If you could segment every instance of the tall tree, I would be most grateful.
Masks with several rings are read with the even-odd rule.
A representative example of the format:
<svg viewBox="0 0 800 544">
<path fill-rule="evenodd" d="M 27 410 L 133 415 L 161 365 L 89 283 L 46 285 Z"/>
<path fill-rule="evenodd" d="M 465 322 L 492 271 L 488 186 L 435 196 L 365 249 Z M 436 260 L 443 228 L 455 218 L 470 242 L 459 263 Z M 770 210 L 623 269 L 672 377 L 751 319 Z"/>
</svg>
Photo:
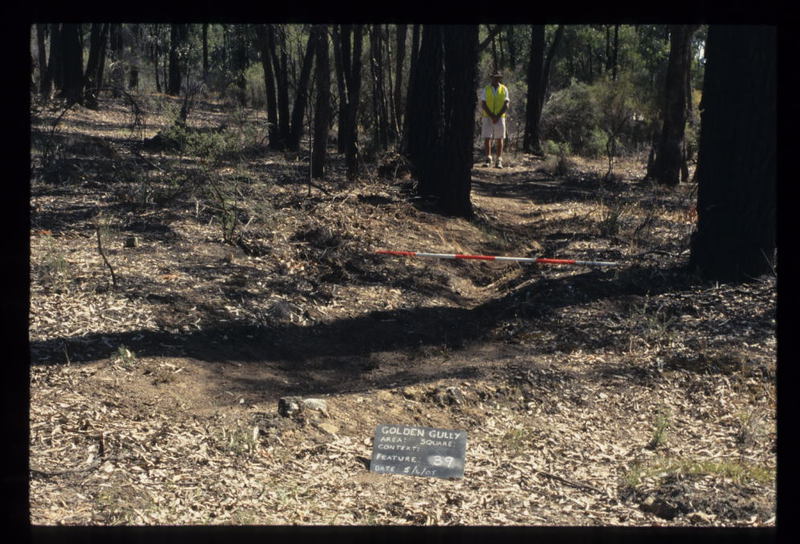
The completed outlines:
<svg viewBox="0 0 800 544">
<path fill-rule="evenodd" d="M 90 31 L 90 47 L 85 74 L 84 91 L 84 102 L 88 108 L 97 108 L 97 94 L 102 84 L 103 67 L 105 63 L 105 55 L 108 39 L 109 23 L 92 23 Z"/>
<path fill-rule="evenodd" d="M 316 34 L 315 47 L 316 63 L 315 67 L 316 95 L 313 140 L 311 158 L 311 177 L 316 178 L 323 178 L 325 174 L 325 168 L 331 111 L 330 96 L 330 70 L 328 36 L 327 25 L 320 25 Z"/>
<path fill-rule="evenodd" d="M 267 130 L 269 147 L 274 150 L 283 149 L 283 143 L 280 138 L 278 123 L 277 95 L 275 86 L 275 82 L 272 65 L 272 57 L 270 51 L 270 41 L 266 25 L 258 24 L 255 28 L 259 46 L 259 50 L 264 76 L 266 97 L 267 113 L 267 122 L 268 126 Z"/>
<path fill-rule="evenodd" d="M 546 56 L 545 55 L 545 25 L 533 25 L 531 35 L 531 45 L 527 77 L 527 94 L 526 119 L 523 140 L 523 151 L 530 153 L 542 155 L 539 127 L 546 94 L 550 70 L 555 53 L 564 31 L 564 25 L 558 26 Z"/>
<path fill-rule="evenodd" d="M 407 25 L 403 24 L 397 24 L 396 29 L 395 68 L 394 86 L 393 95 L 392 124 L 395 139 L 399 138 L 400 134 L 400 129 L 403 124 L 403 106 L 402 102 L 403 96 L 402 92 L 403 88 L 403 70 L 405 58 L 406 47 Z"/>
<path fill-rule="evenodd" d="M 201 31 L 202 47 L 202 73 L 203 81 L 207 83 L 209 75 L 209 62 L 208 41 L 208 37 L 209 23 L 202 23 Z"/>
<path fill-rule="evenodd" d="M 79 24 L 64 23 L 61 29 L 61 56 L 63 80 L 62 79 L 61 94 L 69 103 L 82 103 L 83 99 L 83 86 L 84 82 L 83 69 L 83 59 L 81 41 L 81 30 Z"/>
<path fill-rule="evenodd" d="M 171 95 L 176 96 L 180 94 L 184 76 L 185 68 L 185 46 L 188 40 L 189 24 L 170 24 L 170 31 L 169 61 L 168 70 L 167 93 Z"/>
<path fill-rule="evenodd" d="M 360 157 L 359 159 L 357 120 L 362 80 L 363 25 L 338 25 L 338 31 L 335 36 L 337 40 L 334 46 L 338 51 L 337 72 L 341 80 L 340 88 L 342 93 L 339 97 L 340 103 L 340 116 L 339 137 L 345 153 L 345 160 L 347 167 L 347 177 L 351 180 L 358 176 Z"/>
<path fill-rule="evenodd" d="M 444 75 L 444 122 L 443 133 L 448 137 L 440 139 L 438 147 L 441 151 L 435 163 L 439 178 L 438 187 L 439 206 L 445 213 L 462 217 L 470 217 L 473 213 L 470 198 L 474 117 L 477 98 L 475 90 L 477 72 L 479 25 L 445 25 L 442 33 L 445 70 Z"/>
<path fill-rule="evenodd" d="M 438 194 L 436 173 L 433 165 L 438 158 L 435 151 L 441 138 L 443 112 L 443 92 L 442 85 L 443 63 L 442 25 L 429 24 L 423 27 L 419 53 L 416 59 L 414 74 L 412 80 L 413 84 L 409 89 L 406 115 L 409 121 L 407 146 L 409 160 L 418 183 L 416 192 L 425 196 L 434 196 Z"/>
<path fill-rule="evenodd" d="M 703 97 L 701 105 L 701 128 L 698 163 L 698 227 L 692 238 L 690 264 L 708 278 L 720 280 L 746 280 L 774 271 L 776 240 L 776 67 L 777 47 L 775 26 L 721 26 L 711 25 L 708 32 Z"/>
<path fill-rule="evenodd" d="M 43 24 L 36 24 L 36 31 L 38 55 L 39 75 L 39 94 L 44 97 L 49 97 L 52 87 L 52 81 L 47 60 L 46 38 L 47 32 L 47 25 Z"/>
<path fill-rule="evenodd" d="M 47 70 L 47 77 L 53 87 L 57 89 L 61 89 L 63 84 L 62 40 L 61 35 L 62 24 L 53 23 L 49 25 L 50 40 Z"/>
<path fill-rule="evenodd" d="M 288 148 L 295 151 L 299 150 L 301 140 L 303 132 L 303 121 L 308 99 L 308 91 L 313 61 L 314 54 L 316 47 L 317 37 L 314 35 L 320 31 L 320 27 L 314 27 L 310 33 L 307 41 L 306 48 L 301 67 L 300 76 L 296 86 L 295 101 L 293 107 L 291 121 L 291 126 L 288 141 Z"/>
<path fill-rule="evenodd" d="M 370 65 L 373 85 L 372 90 L 374 136 L 375 144 L 379 149 L 384 150 L 388 148 L 389 138 L 389 123 L 387 101 L 387 95 L 385 87 L 384 64 L 383 56 L 384 47 L 383 24 L 373 24 L 370 28 Z"/>
<path fill-rule="evenodd" d="M 685 159 L 684 150 L 684 135 L 691 97 L 687 92 L 689 86 L 691 63 L 691 38 L 700 25 L 669 25 L 670 39 L 670 52 L 667 70 L 662 113 L 663 121 L 659 140 L 651 170 L 647 173 L 647 177 L 653 179 L 660 184 L 671 186 L 678 185 L 682 165 Z"/>
<path fill-rule="evenodd" d="M 409 53 L 409 79 L 407 87 L 406 96 L 405 114 L 403 116 L 403 124 L 400 148 L 400 152 L 406 156 L 410 156 L 409 142 L 410 122 L 409 114 L 408 114 L 412 91 L 416 85 L 415 79 L 416 75 L 416 65 L 420 43 L 421 35 L 421 24 L 413 24 L 411 46 Z"/>
<path fill-rule="evenodd" d="M 267 35 L 269 43 L 269 50 L 271 57 L 271 61 L 277 92 L 278 130 L 279 137 L 276 143 L 277 148 L 283 149 L 287 145 L 290 135 L 290 115 L 289 92 L 288 63 L 288 52 L 286 40 L 286 29 L 282 25 L 270 24 L 267 27 Z"/>
</svg>

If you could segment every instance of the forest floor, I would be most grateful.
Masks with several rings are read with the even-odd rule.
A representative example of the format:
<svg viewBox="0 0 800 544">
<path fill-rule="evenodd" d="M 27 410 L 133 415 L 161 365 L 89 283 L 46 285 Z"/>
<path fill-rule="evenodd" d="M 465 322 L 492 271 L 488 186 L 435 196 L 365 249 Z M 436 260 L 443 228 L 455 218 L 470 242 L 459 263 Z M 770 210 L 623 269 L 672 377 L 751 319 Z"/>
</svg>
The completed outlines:
<svg viewBox="0 0 800 544">
<path fill-rule="evenodd" d="M 453 525 L 774 526 L 776 506 L 776 276 L 735 284 L 705 282 L 686 269 L 695 219 L 693 185 L 667 190 L 642 182 L 642 160 L 620 161 L 614 181 L 604 181 L 605 161 L 572 158 L 565 163 L 508 152 L 505 170 L 482 166 L 476 144 L 471 220 L 447 218 L 413 195 L 410 177 L 392 157 L 379 158 L 356 183 L 345 181 L 342 157 L 332 152 L 327 176 L 309 190 L 307 154 L 277 153 L 263 146 L 263 114 L 252 111 L 230 113 L 217 102 L 200 102 L 189 118 L 192 137 L 171 148 L 154 137 L 178 107 L 166 97 L 148 97 L 137 121 L 124 101 L 102 100 L 99 112 L 73 107 L 55 123 L 61 111 L 42 107 L 32 113 L 30 345 L 30 512 L 33 525 L 216 524 L 281 525 Z M 463 479 L 449 479 L 372 474 L 368 469 L 376 425 L 386 423 L 466 430 L 468 438 Z M 374 254 L 379 249 L 534 256 L 618 262 L 620 266 L 597 268 L 403 258 Z M 278 413 L 278 399 L 289 395 L 325 400 L 325 410 L 306 409 L 287 418 Z"/>
</svg>

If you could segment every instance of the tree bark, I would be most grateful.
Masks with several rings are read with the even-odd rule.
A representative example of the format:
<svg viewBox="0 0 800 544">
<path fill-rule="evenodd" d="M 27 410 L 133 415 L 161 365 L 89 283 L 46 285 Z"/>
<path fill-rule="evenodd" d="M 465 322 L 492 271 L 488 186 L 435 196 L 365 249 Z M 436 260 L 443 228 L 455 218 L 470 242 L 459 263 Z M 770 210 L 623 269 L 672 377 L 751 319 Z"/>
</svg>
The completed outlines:
<svg viewBox="0 0 800 544">
<path fill-rule="evenodd" d="M 209 75 L 209 66 L 208 43 L 208 37 L 209 23 L 202 23 L 202 59 L 203 81 L 207 83 Z"/>
<path fill-rule="evenodd" d="M 443 97 L 442 82 L 443 66 L 442 29 L 441 25 L 424 25 L 419 53 L 416 62 L 416 68 L 413 78 L 413 85 L 409 90 L 406 115 L 409 120 L 408 135 L 408 157 L 417 181 L 417 193 L 424 196 L 438 196 L 437 180 L 433 168 L 436 158 L 436 149 L 439 144 L 443 113 Z"/>
<path fill-rule="evenodd" d="M 343 58 L 344 40 L 348 40 L 348 49 L 349 47 L 349 33 L 343 37 L 342 32 L 348 32 L 348 27 L 341 28 L 344 25 L 333 25 L 332 29 L 334 60 L 338 95 L 337 126 L 337 151 L 341 154 L 345 153 L 347 137 L 346 132 L 346 126 L 347 90 L 345 80 L 344 62 Z"/>
<path fill-rule="evenodd" d="M 61 35 L 61 45 L 63 73 L 62 92 L 62 96 L 70 103 L 82 103 L 83 99 L 83 85 L 84 81 L 83 70 L 82 50 L 80 36 L 80 24 L 62 24 Z"/>
<path fill-rule="evenodd" d="M 528 71 L 528 81 L 526 115 L 526 121 L 523 139 L 523 148 L 525 152 L 541 155 L 542 153 L 539 131 L 539 127 L 549 79 L 550 70 L 556 49 L 563 35 L 564 25 L 559 25 L 556 31 L 551 44 L 545 57 L 545 25 L 534 25 L 532 29 L 531 50 Z"/>
<path fill-rule="evenodd" d="M 316 72 L 315 76 L 316 84 L 316 96 L 313 140 L 311 158 L 311 178 L 323 178 L 325 174 L 325 165 L 327 152 L 328 134 L 331 110 L 330 97 L 330 67 L 328 45 L 327 25 L 321 25 L 316 35 L 315 45 L 316 51 Z"/>
<path fill-rule="evenodd" d="M 282 149 L 278 127 L 277 96 L 275 86 L 275 81 L 271 62 L 270 43 L 266 26 L 260 24 L 256 26 L 256 33 L 258 41 L 261 61 L 264 75 L 266 100 L 268 145 L 270 149 L 277 150 Z"/>
<path fill-rule="evenodd" d="M 303 60 L 299 79 L 297 85 L 291 120 L 291 127 L 287 147 L 291 150 L 298 151 L 300 147 L 300 143 L 303 133 L 303 121 L 308 101 L 308 90 L 317 38 L 316 39 L 315 33 L 319 32 L 319 28 L 313 28 L 309 35 Z"/>
<path fill-rule="evenodd" d="M 61 89 L 63 85 L 63 62 L 62 51 L 61 24 L 49 24 L 50 39 L 47 72 L 47 77 L 50 82 L 51 88 L 48 97 L 52 92 L 52 88 Z"/>
<path fill-rule="evenodd" d="M 403 68 L 405 60 L 407 28 L 406 24 L 398 24 L 396 30 L 395 65 L 395 73 L 393 95 L 393 118 L 392 122 L 394 135 L 396 141 L 400 138 L 401 128 L 403 125 L 403 96 L 402 92 L 403 88 Z"/>
<path fill-rule="evenodd" d="M 444 112 L 444 133 L 448 137 L 440 139 L 438 147 L 442 152 L 436 158 L 434 171 L 438 171 L 439 207 L 447 214 L 468 218 L 472 216 L 473 212 L 470 199 L 474 116 L 477 97 L 475 92 L 477 72 L 479 25 L 448 25 L 443 28 L 444 82 L 445 107 Z"/>
<path fill-rule="evenodd" d="M 85 75 L 84 90 L 84 102 L 87 107 L 96 109 L 98 105 L 97 102 L 97 93 L 102 84 L 102 68 L 105 58 L 105 51 L 108 38 L 109 23 L 92 23 L 90 33 L 90 46 Z"/>
<path fill-rule="evenodd" d="M 706 69 L 704 79 L 704 94 L 701 106 L 701 130 L 697 171 L 698 189 L 698 227 L 692 238 L 690 265 L 708 279 L 740 281 L 774 272 L 776 241 L 776 93 L 776 68 L 777 46 L 775 26 L 720 26 L 710 25 L 706 46 Z"/>
<path fill-rule="evenodd" d="M 412 90 L 415 85 L 416 66 L 418 55 L 420 40 L 420 24 L 414 24 L 412 32 L 412 38 L 411 49 L 409 53 L 409 79 L 406 94 L 405 112 L 403 115 L 403 126 L 400 147 L 400 151 L 403 155 L 410 156 L 409 143 L 410 120 L 409 117 L 409 108 Z"/>
<path fill-rule="evenodd" d="M 362 79 L 361 75 L 362 69 L 363 25 L 356 25 L 353 31 L 353 39 L 352 58 L 343 55 L 346 79 L 347 95 L 346 126 L 347 140 L 345 144 L 346 153 L 347 179 L 352 180 L 357 178 L 360 168 L 360 160 L 358 142 L 358 130 L 357 121 Z"/>
<path fill-rule="evenodd" d="M 382 24 L 372 24 L 370 31 L 370 65 L 373 82 L 372 92 L 374 127 L 374 144 L 378 150 L 387 150 L 389 141 L 389 128 L 388 111 L 386 97 L 383 56 L 384 42 Z"/>
<path fill-rule="evenodd" d="M 273 71 L 277 89 L 278 130 L 279 134 L 277 145 L 281 149 L 285 149 L 290 137 L 290 111 L 288 90 L 289 86 L 288 77 L 288 55 L 284 30 L 276 25 L 270 24 L 267 29 L 269 44 L 269 50 L 271 55 Z"/>
<path fill-rule="evenodd" d="M 39 94 L 44 97 L 49 97 L 52 87 L 52 81 L 49 67 L 47 61 L 46 39 L 47 29 L 47 25 L 43 24 L 36 24 L 36 31 L 38 55 L 39 73 Z"/>
<path fill-rule="evenodd" d="M 687 114 L 687 103 L 692 97 L 687 96 L 688 80 L 690 76 L 691 58 L 691 37 L 700 25 L 670 25 L 670 52 L 667 70 L 665 92 L 663 106 L 663 123 L 658 147 L 652 172 L 647 175 L 661 185 L 674 186 L 678 184 L 684 156 L 682 152 Z"/>
<path fill-rule="evenodd" d="M 170 24 L 170 38 L 169 59 L 167 89 L 167 94 L 178 96 L 181 91 L 185 63 L 182 58 L 182 49 L 188 37 L 188 25 L 184 24 Z"/>
</svg>

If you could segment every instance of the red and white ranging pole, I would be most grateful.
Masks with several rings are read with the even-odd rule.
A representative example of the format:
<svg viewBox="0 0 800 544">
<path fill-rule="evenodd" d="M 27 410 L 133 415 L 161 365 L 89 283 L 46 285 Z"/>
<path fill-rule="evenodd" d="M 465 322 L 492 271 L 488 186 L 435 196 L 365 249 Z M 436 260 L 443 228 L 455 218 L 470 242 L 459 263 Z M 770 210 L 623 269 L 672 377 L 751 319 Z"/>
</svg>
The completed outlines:
<svg viewBox="0 0 800 544">
<path fill-rule="evenodd" d="M 484 255 L 452 254 L 405 251 L 400 251 L 378 250 L 376 254 L 413 257 L 424 257 L 446 259 L 453 259 L 476 260 L 497 261 L 516 262 L 536 264 L 572 265 L 595 266 L 619 266 L 619 263 L 602 261 L 588 261 L 568 259 L 561 259 L 526 257 L 492 256 Z"/>
</svg>

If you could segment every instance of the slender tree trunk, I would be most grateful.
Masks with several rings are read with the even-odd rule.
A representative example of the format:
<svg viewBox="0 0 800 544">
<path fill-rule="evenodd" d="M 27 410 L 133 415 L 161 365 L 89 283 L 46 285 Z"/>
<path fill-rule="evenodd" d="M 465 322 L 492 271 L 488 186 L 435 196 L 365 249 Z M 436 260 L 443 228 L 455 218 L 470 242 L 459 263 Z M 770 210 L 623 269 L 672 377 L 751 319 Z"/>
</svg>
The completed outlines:
<svg viewBox="0 0 800 544">
<path fill-rule="evenodd" d="M 539 155 L 542 154 L 539 132 L 539 127 L 543 102 L 543 74 L 545 51 L 545 25 L 533 25 L 531 31 L 531 45 L 527 78 L 527 95 L 526 118 L 523 141 L 523 151 Z"/>
<path fill-rule="evenodd" d="M 371 26 L 370 41 L 370 64 L 373 81 L 372 97 L 373 97 L 374 136 L 376 149 L 387 150 L 389 141 L 389 130 L 388 109 L 386 103 L 385 77 L 383 68 L 384 64 L 383 59 L 384 39 L 382 25 L 375 24 Z"/>
<path fill-rule="evenodd" d="M 325 167 L 331 110 L 330 97 L 330 69 L 327 25 L 321 25 L 317 33 L 315 42 L 316 52 L 316 97 L 313 140 L 311 158 L 311 174 L 313 178 L 323 178 L 325 174 Z"/>
<path fill-rule="evenodd" d="M 692 238 L 690 264 L 708 279 L 740 281 L 774 272 L 776 241 L 776 147 L 777 143 L 776 72 L 777 43 L 775 26 L 721 26 L 711 25 L 708 32 L 701 120 L 701 130 L 697 171 L 698 189 L 698 227 Z"/>
<path fill-rule="evenodd" d="M 47 62 L 46 38 L 47 30 L 47 25 L 43 24 L 36 24 L 37 46 L 38 52 L 39 74 L 39 94 L 44 97 L 49 97 L 52 87 L 51 72 Z"/>
<path fill-rule="evenodd" d="M 97 98 L 97 93 L 102 84 L 102 64 L 104 64 L 106 44 L 108 40 L 108 35 L 109 23 L 92 23 L 90 33 L 90 46 L 85 75 L 84 90 L 84 102 L 87 107 L 96 109 L 98 107 Z"/>
<path fill-rule="evenodd" d="M 620 25 L 615 23 L 614 28 L 614 33 L 612 53 L 612 80 L 616 81 L 618 73 L 618 63 L 619 41 L 619 31 Z"/>
<path fill-rule="evenodd" d="M 63 60 L 62 51 L 61 24 L 49 24 L 49 31 L 50 36 L 49 51 L 48 74 L 47 76 L 51 86 L 48 96 L 52 94 L 52 88 L 61 89 L 63 85 Z"/>
<path fill-rule="evenodd" d="M 204 82 L 208 83 L 209 71 L 209 66 L 208 43 L 208 37 L 209 23 L 202 23 L 202 57 L 203 73 L 202 77 Z"/>
<path fill-rule="evenodd" d="M 185 24 L 170 24 L 170 39 L 169 58 L 167 94 L 178 96 L 181 91 L 183 75 L 183 61 L 181 57 L 182 47 L 186 41 L 187 33 Z"/>
<path fill-rule="evenodd" d="M 361 59 L 363 46 L 363 25 L 356 25 L 353 31 L 353 38 L 352 59 L 344 58 L 345 64 L 348 101 L 346 122 L 347 126 L 346 158 L 347 176 L 350 181 L 357 178 L 360 168 L 360 163 L 357 120 L 362 80 L 362 63 Z"/>
<path fill-rule="evenodd" d="M 345 143 L 347 139 L 345 118 L 347 115 L 347 86 L 345 82 L 343 52 L 345 39 L 342 35 L 342 30 L 341 25 L 333 25 L 332 29 L 333 41 L 333 60 L 336 73 L 336 85 L 338 99 L 336 141 L 336 151 L 341 154 L 345 152 Z"/>
<path fill-rule="evenodd" d="M 82 103 L 83 99 L 83 85 L 84 81 L 83 70 L 82 50 L 80 36 L 80 24 L 64 23 L 61 31 L 63 74 L 62 96 L 70 103 Z"/>
<path fill-rule="evenodd" d="M 301 68 L 300 77 L 298 81 L 291 121 L 291 128 L 288 143 L 288 149 L 295 151 L 299 150 L 303 131 L 303 120 L 308 100 L 308 90 L 310 78 L 317 38 L 314 34 L 319 32 L 319 27 L 314 27 L 309 35 Z"/>
<path fill-rule="evenodd" d="M 399 23 L 396 27 L 395 66 L 395 71 L 393 95 L 392 124 L 395 142 L 400 139 L 403 125 L 403 96 L 402 92 L 403 88 L 403 68 L 405 60 L 407 29 L 407 25 Z"/>
<path fill-rule="evenodd" d="M 408 144 L 408 154 L 414 174 L 418 181 L 417 193 L 424 196 L 439 196 L 438 181 L 434 167 L 435 162 L 439 159 L 436 154 L 441 136 L 443 112 L 443 91 L 442 86 L 443 62 L 442 25 L 424 25 L 420 49 L 413 78 L 414 85 L 409 91 L 407 114 L 409 121 Z"/>
<path fill-rule="evenodd" d="M 684 156 L 682 152 L 687 113 L 687 101 L 691 99 L 687 92 L 691 63 L 691 37 L 700 25 L 670 25 L 670 52 L 666 77 L 663 112 L 663 124 L 653 170 L 649 175 L 659 184 L 673 186 L 678 184 Z"/>
<path fill-rule="evenodd" d="M 278 128 L 279 132 L 280 148 L 284 148 L 288 143 L 290 135 L 290 112 L 288 88 L 289 88 L 288 75 L 288 53 L 286 47 L 286 39 L 284 29 L 272 24 L 267 28 L 270 45 L 270 51 L 272 59 L 272 64 L 277 90 Z"/>
<path fill-rule="evenodd" d="M 400 148 L 400 152 L 408 157 L 410 153 L 409 148 L 409 108 L 411 93 L 415 85 L 416 64 L 418 55 L 420 40 L 420 24 L 414 24 L 412 31 L 412 38 L 411 49 L 409 55 L 409 81 L 407 86 L 405 107 L 403 117 L 403 127 Z"/>
<path fill-rule="evenodd" d="M 267 115 L 269 147 L 274 150 L 278 150 L 283 149 L 283 142 L 281 142 L 278 124 L 277 96 L 275 86 L 275 80 L 272 67 L 270 48 L 270 40 L 268 35 L 268 31 L 265 25 L 257 25 L 256 29 L 260 50 L 260 56 L 264 73 L 265 89 L 266 93 Z"/>
<path fill-rule="evenodd" d="M 545 25 L 533 25 L 532 29 L 531 48 L 528 72 L 528 80 L 526 118 L 523 140 L 523 150 L 528 153 L 541 155 L 542 153 L 539 130 L 540 120 L 548 85 L 550 68 L 558 45 L 563 34 L 564 29 L 563 25 L 559 25 L 545 57 Z"/>
<path fill-rule="evenodd" d="M 444 124 L 444 132 L 448 136 L 440 140 L 441 153 L 435 163 L 439 178 L 439 205 L 444 213 L 466 218 L 471 217 L 473 212 L 470 199 L 474 116 L 477 97 L 475 92 L 477 72 L 479 25 L 446 25 L 443 30 L 443 47 L 445 69 L 444 78 L 445 101 Z"/>
</svg>

